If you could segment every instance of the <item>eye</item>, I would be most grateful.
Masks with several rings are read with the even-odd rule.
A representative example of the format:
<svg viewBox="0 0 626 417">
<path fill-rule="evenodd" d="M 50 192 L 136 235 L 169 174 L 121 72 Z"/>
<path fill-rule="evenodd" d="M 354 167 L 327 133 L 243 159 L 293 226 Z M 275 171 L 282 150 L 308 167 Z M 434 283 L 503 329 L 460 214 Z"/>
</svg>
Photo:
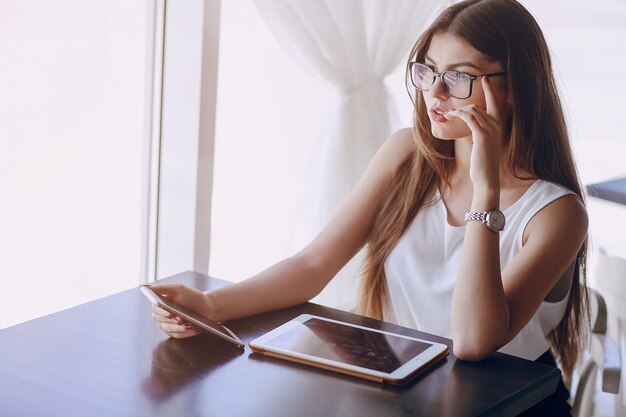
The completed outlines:
<svg viewBox="0 0 626 417">
<path fill-rule="evenodd" d="M 433 75 L 433 71 L 430 67 L 423 65 L 425 66 L 416 65 L 415 68 L 416 73 L 419 77 L 420 78 L 425 78 L 432 77 Z"/>
<path fill-rule="evenodd" d="M 453 86 L 457 84 L 461 81 L 463 80 L 462 73 L 461 73 L 454 71 L 445 71 L 443 75 L 443 79 L 446 84 L 450 86 Z"/>
</svg>

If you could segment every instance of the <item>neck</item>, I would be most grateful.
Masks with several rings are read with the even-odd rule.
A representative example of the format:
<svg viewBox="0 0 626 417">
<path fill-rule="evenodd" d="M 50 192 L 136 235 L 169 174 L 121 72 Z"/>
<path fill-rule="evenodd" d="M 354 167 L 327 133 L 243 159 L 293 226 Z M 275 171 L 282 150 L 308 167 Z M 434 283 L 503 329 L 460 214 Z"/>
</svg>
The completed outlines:
<svg viewBox="0 0 626 417">
<path fill-rule="evenodd" d="M 464 138 L 454 140 L 455 158 L 455 163 L 454 174 L 458 173 L 465 176 L 469 177 L 470 159 L 473 142 L 471 136 L 468 136 Z"/>
<path fill-rule="evenodd" d="M 471 136 L 466 136 L 468 137 L 457 139 L 454 142 L 455 153 L 454 164 L 450 178 L 450 182 L 452 186 L 465 184 L 467 182 L 471 182 L 469 174 L 470 166 L 470 160 L 473 143 Z M 500 172 L 500 184 L 501 188 L 506 188 L 518 184 L 520 180 L 510 171 L 503 158 L 501 158 L 499 170 Z M 524 176 L 532 177 L 529 173 L 524 170 L 518 172 Z"/>
</svg>

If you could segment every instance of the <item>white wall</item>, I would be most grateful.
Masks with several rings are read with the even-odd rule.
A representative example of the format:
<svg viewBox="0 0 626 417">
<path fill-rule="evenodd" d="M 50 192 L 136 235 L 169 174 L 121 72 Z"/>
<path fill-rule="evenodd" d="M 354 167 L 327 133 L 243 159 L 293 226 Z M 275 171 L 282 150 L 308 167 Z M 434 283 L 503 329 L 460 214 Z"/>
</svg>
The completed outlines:
<svg viewBox="0 0 626 417">
<path fill-rule="evenodd" d="M 583 183 L 588 184 L 626 176 L 626 135 L 620 110 L 626 93 L 626 79 L 620 75 L 626 71 L 626 2 L 619 0 L 601 0 L 590 2 L 586 0 L 561 1 L 522 0 L 542 26 L 551 50 L 569 125 L 572 143 Z M 626 258 L 626 207 L 591 197 L 587 200 L 590 219 L 590 239 L 592 250 L 590 261 L 590 279 L 592 284 L 596 250 L 602 248 L 611 254 Z"/>
</svg>

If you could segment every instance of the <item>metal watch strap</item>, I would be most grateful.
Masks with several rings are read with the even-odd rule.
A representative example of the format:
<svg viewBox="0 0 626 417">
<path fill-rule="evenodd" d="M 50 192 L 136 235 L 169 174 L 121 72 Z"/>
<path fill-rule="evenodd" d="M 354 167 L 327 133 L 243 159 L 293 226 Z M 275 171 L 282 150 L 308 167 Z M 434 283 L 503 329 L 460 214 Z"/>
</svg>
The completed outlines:
<svg viewBox="0 0 626 417">
<path fill-rule="evenodd" d="M 486 212 L 470 212 L 466 213 L 464 217 L 465 221 L 479 221 L 486 225 L 488 229 L 494 232 L 501 232 L 504 228 L 506 221 L 504 214 L 499 209 L 495 208 L 491 210 Z"/>
<path fill-rule="evenodd" d="M 485 223 L 488 212 L 467 212 L 464 217 L 465 222 L 470 221 L 479 221 Z"/>
</svg>

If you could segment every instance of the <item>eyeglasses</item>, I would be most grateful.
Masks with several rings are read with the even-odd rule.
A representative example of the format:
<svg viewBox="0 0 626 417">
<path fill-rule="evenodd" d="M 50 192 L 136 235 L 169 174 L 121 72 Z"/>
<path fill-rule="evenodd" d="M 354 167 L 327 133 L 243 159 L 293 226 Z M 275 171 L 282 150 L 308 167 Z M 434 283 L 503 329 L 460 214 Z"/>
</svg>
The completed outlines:
<svg viewBox="0 0 626 417">
<path fill-rule="evenodd" d="M 412 62 L 409 66 L 409 72 L 411 81 L 414 87 L 421 91 L 428 91 L 435 81 L 439 76 L 447 94 L 458 99 L 466 99 L 470 97 L 472 93 L 472 85 L 474 80 L 483 77 L 490 77 L 503 76 L 507 74 L 506 72 L 501 72 L 478 75 L 471 75 L 463 72 L 451 71 L 436 72 L 426 65 L 418 62 Z"/>
</svg>

